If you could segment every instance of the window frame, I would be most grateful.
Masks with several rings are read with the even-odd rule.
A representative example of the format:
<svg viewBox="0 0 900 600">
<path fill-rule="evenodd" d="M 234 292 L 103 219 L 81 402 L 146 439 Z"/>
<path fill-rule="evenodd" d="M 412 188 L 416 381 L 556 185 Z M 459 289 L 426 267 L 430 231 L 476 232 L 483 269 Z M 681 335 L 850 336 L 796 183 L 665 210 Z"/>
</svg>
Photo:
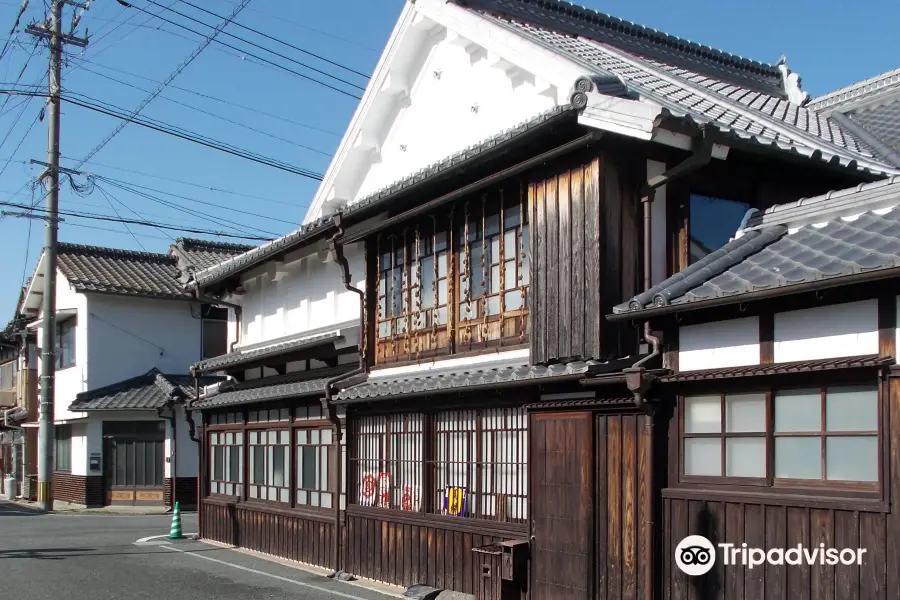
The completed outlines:
<svg viewBox="0 0 900 600">
<path fill-rule="evenodd" d="M 352 443 L 347 463 L 351 478 L 348 482 L 348 501 L 353 507 L 413 514 L 430 518 L 457 518 L 484 524 L 526 525 L 529 517 L 528 426 L 527 411 L 522 406 L 501 405 L 488 408 L 464 408 L 398 412 L 365 412 L 352 421 Z M 465 516 L 449 516 L 442 509 L 442 495 L 446 489 L 439 488 L 441 464 L 445 468 L 462 465 L 466 484 L 473 484 L 466 494 L 467 507 Z M 363 504 L 360 497 L 360 476 L 376 467 L 390 473 L 390 505 L 386 507 L 376 501 Z M 466 438 L 466 461 L 445 458 L 440 452 L 440 434 L 449 438 L 462 433 Z M 501 443 L 496 433 L 513 432 L 515 460 L 487 462 L 484 457 L 488 446 L 493 454 Z M 400 435 L 409 435 L 409 421 L 421 420 L 412 442 L 413 454 L 420 453 L 421 459 L 411 458 L 408 446 L 396 454 L 392 447 Z M 404 488 L 406 484 L 419 486 L 418 510 L 404 510 Z M 439 431 L 438 422 L 441 415 L 460 422 L 470 416 L 474 423 L 472 428 L 446 427 Z M 484 501 L 502 495 L 509 500 L 503 509 L 484 510 Z M 363 455 L 360 450 L 362 443 L 380 450 L 375 456 Z M 507 480 L 508 485 L 499 484 L 501 475 L 507 467 L 517 472 Z M 490 425 L 492 418 L 499 419 L 503 426 Z M 398 434 L 396 427 L 401 421 L 406 429 Z M 378 418 L 383 420 L 383 428 L 373 424 Z M 411 468 L 397 463 L 412 463 Z M 374 441 L 365 437 L 378 436 Z M 451 485 L 445 474 L 445 484 Z M 516 518 L 512 513 L 524 515 Z M 487 435 L 491 442 L 484 442 Z"/>
<path fill-rule="evenodd" d="M 429 214 L 418 220 L 378 234 L 368 240 L 369 270 L 374 280 L 371 288 L 373 299 L 367 306 L 367 328 L 375 341 L 371 353 L 373 364 L 405 364 L 433 356 L 478 354 L 497 347 L 513 349 L 527 346 L 530 330 L 529 292 L 533 271 L 530 234 L 531 218 L 526 190 L 510 185 Z M 471 281 L 482 291 L 478 296 L 467 292 Z M 432 272 L 429 278 L 424 276 L 422 270 L 430 259 Z M 493 272 L 496 268 L 498 291 L 491 291 Z M 507 310 L 508 299 L 517 295 L 516 308 Z M 488 223 L 493 223 L 492 233 L 485 238 L 484 231 Z M 515 241 L 515 248 L 507 248 L 508 235 Z M 481 256 L 486 248 L 491 258 L 490 264 Z M 443 311 L 441 322 L 437 323 L 432 315 Z M 420 284 L 431 278 L 432 290 Z M 398 313 L 393 310 L 395 296 L 400 305 Z M 486 315 L 489 302 L 497 311 Z M 444 262 L 443 275 L 438 265 L 442 255 Z M 508 269 L 515 282 L 506 282 Z M 432 294 L 433 302 L 423 309 L 424 304 Z"/>
<path fill-rule="evenodd" d="M 245 431 L 241 428 L 226 425 L 227 428 L 215 428 L 207 431 L 208 465 L 208 485 L 210 489 L 209 495 L 232 499 L 244 499 L 245 495 L 244 485 L 245 475 L 244 463 L 246 459 L 245 440 Z M 239 481 L 230 481 L 230 464 L 228 460 L 229 452 L 224 449 L 223 463 L 223 473 L 225 479 L 217 479 L 212 465 L 215 449 L 219 447 L 225 449 L 232 448 L 239 448 Z M 241 443 L 230 444 L 224 443 L 212 444 L 212 435 L 226 435 L 241 435 Z M 221 484 L 231 484 L 236 486 L 236 494 L 229 494 L 212 491 L 212 483 Z"/>
<path fill-rule="evenodd" d="M 54 472 L 63 473 L 71 473 L 72 461 L 71 462 L 72 452 L 72 424 L 67 425 L 57 425 L 54 432 Z M 60 468 L 60 443 L 65 441 L 65 448 L 66 464 L 64 468 Z M 60 432 L 67 432 L 63 437 Z"/>
<path fill-rule="evenodd" d="M 56 344 L 55 353 L 56 371 L 67 369 L 76 366 L 77 362 L 77 316 L 56 322 L 56 333 L 55 340 Z M 63 350 L 63 340 L 64 332 L 71 331 L 71 341 L 72 345 L 71 352 L 71 360 L 68 362 L 64 362 L 62 348 Z"/>
<path fill-rule="evenodd" d="M 305 430 L 329 431 L 333 441 L 334 425 L 322 414 L 320 404 L 305 403 L 298 406 L 282 403 L 268 403 L 263 405 L 252 405 L 235 410 L 224 410 L 204 415 L 206 438 L 204 463 L 206 471 L 204 486 L 204 498 L 208 498 L 268 507 L 295 512 L 321 515 L 333 513 L 334 502 L 341 502 L 345 490 L 337 491 L 333 444 L 329 445 L 328 456 L 327 492 L 332 494 L 332 506 L 324 508 L 308 504 L 297 504 L 297 431 Z M 251 433 L 262 432 L 268 439 L 268 432 L 288 431 L 288 445 L 276 444 L 286 448 L 288 465 L 286 486 L 259 485 L 265 487 L 287 488 L 289 501 L 274 500 L 250 497 L 252 469 Z M 242 449 L 240 494 L 229 495 L 212 492 L 211 451 L 211 433 L 242 433 Z M 265 444 L 253 444 L 265 448 L 265 464 L 269 465 L 269 445 L 267 439 Z M 346 437 L 340 447 L 346 449 Z M 345 429 L 345 420 L 341 418 L 342 426 Z"/>
<path fill-rule="evenodd" d="M 728 487 L 748 488 L 772 493 L 846 495 L 869 498 L 884 498 L 886 492 L 885 453 L 886 436 L 885 405 L 887 394 L 880 379 L 876 377 L 875 381 L 841 380 L 819 383 L 759 386 L 737 389 L 730 386 L 719 392 L 678 392 L 677 422 L 678 484 L 704 484 Z M 828 470 L 823 449 L 822 454 L 822 479 L 779 478 L 775 477 L 775 437 L 819 437 L 824 449 L 826 439 L 830 436 L 873 436 L 872 431 L 856 432 L 828 432 L 825 428 L 825 405 L 828 388 L 865 386 L 874 385 L 876 393 L 876 420 L 877 428 L 874 433 L 876 440 L 877 458 L 876 470 L 878 477 L 876 481 L 853 481 L 824 479 Z M 719 395 L 721 404 L 722 429 L 725 429 L 724 414 L 725 396 L 750 393 L 765 394 L 766 402 L 765 420 L 766 476 L 762 478 L 698 475 L 685 475 L 685 440 L 700 437 L 725 438 L 726 434 L 685 434 L 685 397 Z M 784 432 L 779 435 L 775 434 L 775 404 L 778 393 L 782 392 L 820 389 L 822 430 L 815 432 Z M 725 469 L 723 440 L 722 463 L 723 474 Z M 743 434 L 735 435 L 730 436 L 742 438 Z"/>
</svg>

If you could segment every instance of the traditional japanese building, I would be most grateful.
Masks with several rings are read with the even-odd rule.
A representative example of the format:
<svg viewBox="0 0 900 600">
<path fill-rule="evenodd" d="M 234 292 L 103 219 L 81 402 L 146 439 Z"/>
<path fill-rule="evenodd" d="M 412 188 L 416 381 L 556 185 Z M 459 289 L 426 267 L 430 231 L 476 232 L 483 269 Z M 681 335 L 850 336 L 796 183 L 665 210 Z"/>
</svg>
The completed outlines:
<svg viewBox="0 0 900 600">
<path fill-rule="evenodd" d="M 194 364 L 195 375 L 225 374 L 227 381 L 202 390 L 190 408 L 203 416 L 200 532 L 203 537 L 408 588 L 417 584 L 492 598 L 660 599 L 800 596 L 887 598 L 889 544 L 873 562 L 846 568 L 849 584 L 828 575 L 767 570 L 691 578 L 673 569 L 673 551 L 684 534 L 707 534 L 711 539 L 759 542 L 755 527 L 764 524 L 767 544 L 797 535 L 811 542 L 811 520 L 786 529 L 786 518 L 842 510 L 858 519 L 862 505 L 880 517 L 849 523 L 841 538 L 826 539 L 855 544 L 865 520 L 873 535 L 887 535 L 886 487 L 786 476 L 805 480 L 782 493 L 776 451 L 762 476 L 751 455 L 781 431 L 751 428 L 759 422 L 759 401 L 734 417 L 744 423 L 739 437 L 705 430 L 726 388 L 695 387 L 690 373 L 741 366 L 766 371 L 797 367 L 809 357 L 786 349 L 768 363 L 756 343 L 734 334 L 740 365 L 721 359 L 714 312 L 697 310 L 696 333 L 685 333 L 679 315 L 657 322 L 656 304 L 688 295 L 771 245 L 798 240 L 792 227 L 816 227 L 819 215 L 806 222 L 780 221 L 790 203 L 843 189 L 836 203 L 858 204 L 896 184 L 884 178 L 900 173 L 889 155 L 841 126 L 839 120 L 807 108 L 808 98 L 784 62 L 774 65 L 744 59 L 562 2 L 418 0 L 407 4 L 302 226 L 287 236 L 195 274 L 188 285 L 197 300 L 230 307 L 237 333 L 227 354 Z M 769 277 L 793 283 L 802 258 L 807 272 L 855 260 L 859 271 L 893 273 L 886 265 L 900 254 L 884 223 L 861 220 L 884 243 L 877 266 L 864 249 L 831 256 L 837 241 L 800 250 Z M 870 385 L 894 358 L 867 343 L 815 356 L 818 371 L 864 374 L 854 385 Z M 846 452 L 886 448 L 888 436 L 867 429 L 848 431 Z M 786 343 L 808 333 L 789 325 L 765 334 Z M 871 392 L 858 391 L 859 419 L 873 410 Z M 751 475 L 722 476 L 738 458 Z M 835 267 L 834 285 L 862 282 Z M 697 406 L 699 431 L 679 429 Z M 737 300 L 734 311 L 746 306 L 726 285 L 721 296 Z"/>
</svg>

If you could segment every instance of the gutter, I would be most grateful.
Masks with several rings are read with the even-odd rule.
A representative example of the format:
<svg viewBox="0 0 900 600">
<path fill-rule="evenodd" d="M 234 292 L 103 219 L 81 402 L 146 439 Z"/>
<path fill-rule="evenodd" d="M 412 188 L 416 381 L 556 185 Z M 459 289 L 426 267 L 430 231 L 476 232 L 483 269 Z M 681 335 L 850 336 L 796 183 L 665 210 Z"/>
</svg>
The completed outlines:
<svg viewBox="0 0 900 600">
<path fill-rule="evenodd" d="M 693 172 L 708 164 L 712 160 L 713 136 L 706 126 L 702 124 L 699 134 L 693 141 L 693 152 L 688 158 L 661 174 L 648 179 L 645 184 L 641 199 L 644 217 L 643 242 L 643 275 L 644 293 L 648 292 L 652 286 L 652 204 L 657 189 L 678 178 Z M 647 371 L 643 365 L 660 355 L 660 339 L 653 335 L 649 320 L 645 320 L 643 331 L 644 340 L 649 343 L 652 349 L 651 353 L 623 371 L 626 385 L 633 394 L 635 407 L 647 416 L 646 424 L 650 445 L 647 469 L 648 489 L 653 490 L 656 484 L 655 463 L 654 457 L 657 450 L 655 428 L 656 410 L 646 403 L 646 396 L 658 376 Z M 649 531 L 652 531 L 657 518 L 656 497 L 650 496 L 646 508 L 648 516 Z M 651 544 L 648 569 L 650 573 L 654 572 L 654 563 L 658 560 L 654 553 L 659 544 Z M 653 579 L 647 578 L 643 595 L 649 598 L 653 596 Z"/>
<path fill-rule="evenodd" d="M 343 251 L 343 237 L 342 216 L 340 213 L 331 216 L 337 229 L 330 241 L 334 251 L 336 264 L 341 268 L 341 279 L 345 288 L 359 296 L 360 320 L 359 367 L 346 373 L 328 379 L 325 383 L 325 395 L 322 401 L 322 406 L 334 428 L 333 443 L 335 447 L 336 485 L 334 500 L 333 566 L 334 571 L 329 577 L 336 578 L 341 571 L 340 535 L 341 523 L 340 513 L 341 509 L 340 499 L 342 482 L 341 424 L 336 407 L 333 402 L 333 385 L 360 374 L 367 374 L 368 368 L 366 357 L 365 300 L 365 293 L 352 285 L 348 262 Z"/>
</svg>

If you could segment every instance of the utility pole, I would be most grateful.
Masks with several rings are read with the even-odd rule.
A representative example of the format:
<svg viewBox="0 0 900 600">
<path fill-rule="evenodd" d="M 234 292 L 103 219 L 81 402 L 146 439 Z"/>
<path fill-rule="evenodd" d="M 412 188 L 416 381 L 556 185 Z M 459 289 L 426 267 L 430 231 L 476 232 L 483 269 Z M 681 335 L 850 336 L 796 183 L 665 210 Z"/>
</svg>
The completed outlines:
<svg viewBox="0 0 900 600">
<path fill-rule="evenodd" d="M 47 167 L 38 179 L 48 180 L 46 199 L 45 222 L 45 244 L 43 262 L 44 288 L 43 292 L 38 453 L 38 478 L 37 503 L 42 510 L 49 511 L 53 508 L 52 481 L 54 450 L 54 391 L 56 359 L 56 297 L 60 138 L 60 99 L 62 48 L 65 42 L 85 47 L 88 40 L 62 34 L 62 8 L 67 2 L 86 11 L 89 5 L 62 0 L 51 0 L 50 27 L 28 25 L 26 32 L 49 40 L 50 51 L 48 93 L 49 113 Z M 77 25 L 78 17 L 74 17 L 73 28 Z"/>
</svg>

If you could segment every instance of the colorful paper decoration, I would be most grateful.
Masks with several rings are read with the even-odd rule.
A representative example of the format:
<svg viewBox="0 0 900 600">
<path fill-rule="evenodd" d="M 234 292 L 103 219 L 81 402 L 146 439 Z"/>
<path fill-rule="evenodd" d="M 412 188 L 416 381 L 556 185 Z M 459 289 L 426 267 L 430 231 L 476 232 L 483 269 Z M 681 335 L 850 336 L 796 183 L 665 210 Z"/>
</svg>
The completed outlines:
<svg viewBox="0 0 900 600">
<path fill-rule="evenodd" d="M 361 505 L 366 506 L 375 506 L 378 488 L 378 478 L 374 473 L 366 472 L 360 481 L 360 491 L 359 496 Z"/>
<path fill-rule="evenodd" d="M 391 503 L 390 500 L 390 474 L 385 472 L 380 472 L 378 476 L 378 490 L 379 494 L 378 501 L 378 506 L 386 508 L 390 508 Z"/>
<path fill-rule="evenodd" d="M 401 510 L 409 512 L 419 512 L 420 491 L 418 486 L 413 486 L 408 484 L 403 486 L 403 492 L 401 500 Z"/>
<path fill-rule="evenodd" d="M 466 506 L 466 487 L 447 487 L 445 492 L 444 503 L 444 510 L 447 515 L 454 516 L 465 516 Z"/>
</svg>

